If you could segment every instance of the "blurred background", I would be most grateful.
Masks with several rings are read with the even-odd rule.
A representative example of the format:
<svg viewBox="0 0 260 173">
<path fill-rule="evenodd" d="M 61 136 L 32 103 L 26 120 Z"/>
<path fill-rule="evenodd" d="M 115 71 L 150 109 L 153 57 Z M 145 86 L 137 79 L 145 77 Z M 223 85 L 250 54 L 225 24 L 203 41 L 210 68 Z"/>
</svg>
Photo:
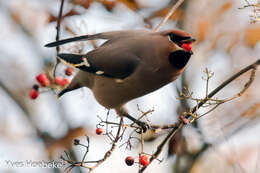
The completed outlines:
<svg viewBox="0 0 260 173">
<path fill-rule="evenodd" d="M 103 157 L 104 153 L 110 148 L 110 141 L 104 136 L 95 135 L 96 125 L 100 120 L 96 116 L 106 118 L 107 110 L 96 102 L 91 92 L 86 88 L 77 90 L 69 93 L 57 101 L 55 92 L 43 90 L 37 99 L 33 100 L 29 97 L 29 91 L 36 82 L 35 77 L 40 73 L 52 70 L 55 63 L 56 50 L 43 47 L 45 44 L 55 40 L 57 20 L 61 0 L 0 0 L 0 91 L 0 172 L 6 173 L 35 172 L 44 173 L 61 172 L 67 167 L 63 166 L 59 169 L 35 167 L 27 167 L 20 164 L 29 161 L 51 161 L 62 162 L 59 158 L 65 150 L 69 151 L 73 159 L 80 160 L 84 153 L 84 148 L 73 146 L 73 139 L 77 138 L 84 142 L 86 133 L 90 138 L 90 150 L 87 156 L 86 160 L 97 160 Z M 205 96 L 205 82 L 202 78 L 206 67 L 215 73 L 210 81 L 209 90 L 212 90 L 233 74 L 253 62 L 260 57 L 260 26 L 257 22 L 257 9 L 252 7 L 240 8 L 245 6 L 249 2 L 255 5 L 258 1 L 235 0 L 215 1 L 195 0 L 185 0 L 181 6 L 161 29 L 176 28 L 182 29 L 192 34 L 198 40 L 193 48 L 194 54 L 189 62 L 183 75 L 175 82 L 166 86 L 155 92 L 141 98 L 135 99 L 128 104 L 131 114 L 136 117 L 140 116 L 137 105 L 144 111 L 151 109 L 155 110 L 149 118 L 153 124 L 167 124 L 176 122 L 179 113 L 194 105 L 191 101 L 181 101 L 177 99 L 178 95 L 176 88 L 188 87 L 195 98 L 201 98 Z M 242 97 L 222 105 L 209 114 L 201 118 L 197 122 L 182 129 L 175 138 L 171 140 L 160 156 L 162 163 L 154 162 L 147 168 L 146 172 L 181 173 L 213 173 L 217 172 L 230 173 L 258 173 L 260 168 L 260 139 L 259 135 L 260 127 L 260 72 L 257 71 L 254 83 Z M 106 31 L 143 28 L 152 29 L 156 27 L 176 1 L 172 0 L 65 0 L 60 32 L 61 39 L 77 35 L 90 34 Z M 95 172 L 137 172 L 139 165 L 129 167 L 123 162 L 126 156 L 131 155 L 137 158 L 140 150 L 140 144 L 136 143 L 131 151 L 125 149 L 125 146 L 118 148 L 109 159 L 95 170 Z M 221 91 L 216 97 L 223 99 L 240 92 L 250 75 L 245 74 Z M 88 52 L 103 41 L 74 43 L 62 46 L 60 52 Z M 152 136 L 145 144 L 145 152 L 152 153 L 166 134 L 162 133 L 156 136 Z M 59 64 L 57 68 L 57 76 L 64 76 L 65 65 Z M 112 110 L 109 116 L 111 121 L 119 122 L 115 114 Z M 89 172 L 85 169 L 76 168 L 70 172 Z M 202 109 L 200 113 L 207 111 Z M 76 71 L 69 78 L 76 74 Z"/>
</svg>

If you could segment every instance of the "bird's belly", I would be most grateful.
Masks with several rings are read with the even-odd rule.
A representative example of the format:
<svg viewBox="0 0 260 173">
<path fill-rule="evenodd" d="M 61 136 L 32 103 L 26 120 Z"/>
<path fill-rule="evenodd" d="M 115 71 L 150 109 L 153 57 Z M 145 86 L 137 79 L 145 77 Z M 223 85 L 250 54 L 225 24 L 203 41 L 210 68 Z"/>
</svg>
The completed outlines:
<svg viewBox="0 0 260 173">
<path fill-rule="evenodd" d="M 117 82 L 115 79 L 111 79 L 107 78 L 104 81 L 104 78 L 100 77 L 96 78 L 92 90 L 97 101 L 102 105 L 107 108 L 114 108 L 122 105 L 133 99 L 143 96 L 156 90 L 171 82 L 173 78 L 165 78 L 163 79 L 159 77 L 153 76 L 149 78 L 144 79 L 138 78 L 130 79 L 126 81 L 121 82 Z"/>
</svg>

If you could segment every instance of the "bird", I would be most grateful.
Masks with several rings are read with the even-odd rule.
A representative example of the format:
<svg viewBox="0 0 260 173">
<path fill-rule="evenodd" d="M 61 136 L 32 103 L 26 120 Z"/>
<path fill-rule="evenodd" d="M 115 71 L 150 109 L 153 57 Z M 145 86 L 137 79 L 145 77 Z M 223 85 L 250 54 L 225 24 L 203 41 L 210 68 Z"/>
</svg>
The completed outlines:
<svg viewBox="0 0 260 173">
<path fill-rule="evenodd" d="M 185 68 L 193 53 L 192 48 L 192 43 L 196 40 L 188 33 L 182 30 L 172 29 L 156 32 L 148 30 L 127 30 L 104 32 L 91 35 L 83 35 L 53 42 L 45 45 L 45 47 L 55 47 L 72 42 L 79 41 L 95 40 L 99 39 L 106 40 L 101 46 L 84 54 L 58 53 L 57 57 L 60 61 L 70 66 L 80 69 L 69 85 L 58 94 L 58 98 L 66 93 L 82 87 L 86 87 L 92 90 L 94 96 L 98 103 L 108 109 L 114 109 L 119 116 L 128 118 L 141 127 L 144 132 L 150 127 L 147 124 L 131 116 L 126 108 L 126 104 L 133 99 L 149 94 L 174 81 L 181 75 Z"/>
</svg>

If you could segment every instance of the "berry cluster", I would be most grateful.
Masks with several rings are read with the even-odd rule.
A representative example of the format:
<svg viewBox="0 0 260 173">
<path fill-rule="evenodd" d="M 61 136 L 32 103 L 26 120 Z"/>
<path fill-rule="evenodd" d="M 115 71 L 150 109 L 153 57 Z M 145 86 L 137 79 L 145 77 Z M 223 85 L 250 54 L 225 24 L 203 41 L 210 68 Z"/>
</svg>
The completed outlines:
<svg viewBox="0 0 260 173">
<path fill-rule="evenodd" d="M 149 157 L 147 155 L 143 154 L 141 155 L 140 155 L 139 159 L 139 163 L 137 163 L 145 167 L 149 165 L 150 163 Z M 128 156 L 125 158 L 125 162 L 127 166 L 131 166 L 134 165 L 135 161 L 134 157 L 130 156 Z M 103 129 L 98 127 L 97 129 L 96 127 L 96 134 L 99 135 L 103 134 Z M 79 139 L 74 139 L 74 145 L 83 145 L 81 144 Z"/>
<path fill-rule="evenodd" d="M 40 91 L 38 90 L 41 88 L 58 89 L 56 88 L 62 89 L 67 86 L 70 82 L 70 81 L 68 78 L 64 77 L 55 77 L 55 78 L 46 74 L 47 73 L 40 73 L 40 74 L 36 76 L 36 81 L 39 83 L 34 85 L 33 86 L 29 92 L 29 97 L 32 99 L 36 99 L 39 95 Z M 71 76 L 73 73 L 73 69 L 69 67 L 67 67 L 64 72 L 67 76 Z"/>
<path fill-rule="evenodd" d="M 145 155 L 141 155 L 139 158 L 139 164 L 143 166 L 148 166 L 149 164 L 149 158 Z M 129 156 L 125 158 L 125 162 L 128 166 L 132 166 L 134 163 L 134 158 L 131 156 Z"/>
</svg>

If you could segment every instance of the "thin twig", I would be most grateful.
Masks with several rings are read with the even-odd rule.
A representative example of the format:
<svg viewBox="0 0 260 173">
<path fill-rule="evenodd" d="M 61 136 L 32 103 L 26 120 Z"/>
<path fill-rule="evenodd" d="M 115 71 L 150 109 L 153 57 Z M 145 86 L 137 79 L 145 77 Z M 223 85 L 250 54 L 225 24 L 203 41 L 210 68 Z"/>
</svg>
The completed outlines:
<svg viewBox="0 0 260 173">
<path fill-rule="evenodd" d="M 203 100 L 198 104 L 198 108 L 199 108 L 205 103 L 212 97 L 222 89 L 234 80 L 243 74 L 250 70 L 255 68 L 260 65 L 260 59 L 257 60 L 257 61 L 241 70 L 237 73 L 235 74 L 225 81 L 219 86 L 211 92 L 208 96 L 208 98 L 206 98 Z M 195 106 L 192 110 L 192 113 L 196 112 L 196 108 Z"/>
<path fill-rule="evenodd" d="M 120 120 L 120 125 L 118 126 L 118 130 L 114 141 L 113 142 L 111 147 L 109 151 L 105 152 L 107 153 L 105 154 L 103 159 L 99 160 L 97 164 L 91 168 L 91 170 L 95 169 L 97 167 L 110 157 L 112 153 L 115 149 L 118 141 L 119 141 L 120 138 L 121 126 L 122 128 L 121 124 L 123 124 L 123 117 L 121 117 Z"/>
<path fill-rule="evenodd" d="M 196 118 L 198 119 L 208 114 L 214 110 L 219 106 L 222 104 L 216 104 L 215 106 L 206 112 Z"/>
<path fill-rule="evenodd" d="M 57 30 L 56 37 L 56 41 L 59 41 L 60 33 L 60 28 L 62 16 L 63 8 L 64 4 L 64 0 L 61 0 L 61 3 L 58 16 L 56 30 Z M 56 50 L 58 54 L 60 50 L 60 47 L 58 46 L 56 46 Z"/>
<path fill-rule="evenodd" d="M 61 23 L 62 15 L 64 4 L 64 0 L 61 0 L 61 3 L 58 16 L 56 30 L 57 30 L 56 37 L 56 41 L 59 41 L 60 33 L 60 27 Z M 60 61 L 57 57 L 56 59 L 56 63 L 54 67 L 53 73 L 54 79 L 56 76 L 56 70 L 58 65 Z M 56 52 L 57 56 L 60 50 L 60 47 L 58 46 L 56 46 Z"/>
<path fill-rule="evenodd" d="M 141 130 L 141 153 L 144 153 L 144 139 L 143 130 Z"/>
<path fill-rule="evenodd" d="M 202 106 L 212 97 L 229 84 L 237 78 L 241 76 L 243 74 L 252 69 L 254 70 L 255 69 L 260 65 L 260 59 L 257 60 L 257 61 L 246 67 L 235 74 L 225 81 L 210 93 L 206 98 L 201 101 L 194 107 L 193 108 L 191 112 L 192 114 L 196 113 L 198 109 Z M 183 121 L 179 120 L 176 124 L 177 126 L 170 131 L 170 132 L 158 146 L 157 149 L 150 159 L 150 163 L 155 159 L 157 159 L 163 148 L 168 141 L 170 139 L 177 133 L 179 129 L 186 125 Z M 145 166 L 138 172 L 141 173 L 147 168 Z M 193 117 L 190 114 L 188 118 Z M 247 88 L 248 90 L 248 87 Z"/>
<path fill-rule="evenodd" d="M 138 111 L 139 111 L 143 114 L 136 120 L 139 121 L 144 117 L 145 117 L 149 114 L 155 111 L 154 110 L 154 109 L 149 110 L 145 112 L 141 111 L 138 105 Z M 130 127 L 134 127 L 135 122 L 133 122 L 130 126 Z M 147 118 L 147 120 L 148 120 L 148 119 Z"/>
<path fill-rule="evenodd" d="M 116 136 L 113 141 L 111 148 L 107 151 L 102 159 L 95 161 L 84 161 L 87 153 L 88 153 L 89 143 L 89 139 L 87 136 L 87 145 L 82 145 L 88 150 L 85 153 L 81 162 L 76 162 L 70 159 L 66 159 L 63 157 L 60 158 L 65 161 L 71 165 L 67 168 L 65 169 L 71 168 L 69 169 L 76 167 L 81 167 L 89 169 L 89 172 L 91 172 L 97 167 L 109 158 L 115 149 L 119 140 L 120 140 L 121 136 L 121 132 L 123 121 L 123 117 L 121 117 L 120 120 L 118 127 L 117 133 Z M 85 165 L 88 163 L 97 163 L 93 166 L 89 166 Z"/>
<path fill-rule="evenodd" d="M 256 71 L 256 67 L 252 69 L 249 81 L 245 84 L 243 89 L 238 93 L 230 98 L 223 100 L 223 102 L 225 102 L 230 101 L 239 97 L 242 95 L 243 95 L 243 94 L 248 88 L 252 83 L 254 80 Z"/>
<path fill-rule="evenodd" d="M 172 130 L 171 131 L 158 146 L 156 151 L 152 156 L 150 159 L 150 163 L 155 159 L 157 159 L 163 148 L 168 141 L 170 139 L 177 133 L 178 129 L 183 128 L 181 127 L 185 124 L 180 123 L 177 127 Z M 142 167 L 142 169 L 140 169 L 139 173 L 142 173 L 146 168 L 146 166 Z"/>
<path fill-rule="evenodd" d="M 83 156 L 81 164 L 84 165 L 84 163 L 87 153 L 88 155 L 89 149 L 90 141 L 88 136 L 86 136 L 87 140 L 87 145 L 85 146 L 86 150 L 84 156 Z"/>
<path fill-rule="evenodd" d="M 161 22 L 155 29 L 155 32 L 158 32 L 160 29 L 167 21 L 175 11 L 184 1 L 185 0 L 178 0 L 178 2 L 173 6 L 165 17 Z"/>
</svg>

